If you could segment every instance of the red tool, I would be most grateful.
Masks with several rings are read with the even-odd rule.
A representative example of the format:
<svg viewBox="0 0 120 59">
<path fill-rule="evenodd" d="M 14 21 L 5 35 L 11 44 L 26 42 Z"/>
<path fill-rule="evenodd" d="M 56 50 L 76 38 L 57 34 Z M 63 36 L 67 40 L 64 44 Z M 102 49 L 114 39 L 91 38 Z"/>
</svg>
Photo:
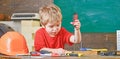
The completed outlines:
<svg viewBox="0 0 120 59">
<path fill-rule="evenodd" d="M 78 14 L 76 13 L 74 13 L 73 18 L 73 22 L 72 22 L 74 25 L 75 20 L 78 20 Z"/>
<path fill-rule="evenodd" d="M 74 22 L 76 20 L 78 20 L 78 14 L 76 13 L 74 13 L 73 18 Z"/>
</svg>

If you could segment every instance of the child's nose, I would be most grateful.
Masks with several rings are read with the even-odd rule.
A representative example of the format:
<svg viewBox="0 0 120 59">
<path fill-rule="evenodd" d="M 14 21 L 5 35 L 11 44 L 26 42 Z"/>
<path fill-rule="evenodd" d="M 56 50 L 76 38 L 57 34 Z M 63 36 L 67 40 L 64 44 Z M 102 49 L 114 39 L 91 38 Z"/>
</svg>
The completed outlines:
<svg viewBox="0 0 120 59">
<path fill-rule="evenodd" d="M 58 30 L 57 27 L 54 27 L 53 30 L 56 31 Z"/>
</svg>

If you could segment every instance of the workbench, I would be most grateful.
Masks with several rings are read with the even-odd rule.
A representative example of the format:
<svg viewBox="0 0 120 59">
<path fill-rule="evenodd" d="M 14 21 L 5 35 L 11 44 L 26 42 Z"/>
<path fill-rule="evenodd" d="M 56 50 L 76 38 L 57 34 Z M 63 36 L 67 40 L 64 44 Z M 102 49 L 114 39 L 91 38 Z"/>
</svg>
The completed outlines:
<svg viewBox="0 0 120 59">
<path fill-rule="evenodd" d="M 71 56 L 66 56 L 54 57 L 46 56 L 48 57 L 44 56 L 45 57 L 41 56 L 33 56 L 27 55 L 23 56 L 23 55 L 9 56 L 5 56 L 1 55 L 0 58 L 1 59 L 120 59 L 120 56 L 105 56 L 97 55 L 97 52 L 95 51 L 78 51 L 80 52 L 84 54 L 84 55 L 79 57 Z"/>
<path fill-rule="evenodd" d="M 120 56 L 106 56 L 92 55 L 86 55 L 88 56 L 75 57 L 48 57 L 34 56 L 1 56 L 0 59 L 120 59 Z"/>
</svg>

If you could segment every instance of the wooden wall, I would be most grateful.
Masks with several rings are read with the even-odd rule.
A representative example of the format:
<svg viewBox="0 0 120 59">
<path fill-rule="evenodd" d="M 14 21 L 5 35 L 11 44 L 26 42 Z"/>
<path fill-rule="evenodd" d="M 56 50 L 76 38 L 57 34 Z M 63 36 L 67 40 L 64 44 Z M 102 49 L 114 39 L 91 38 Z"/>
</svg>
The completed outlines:
<svg viewBox="0 0 120 59">
<path fill-rule="evenodd" d="M 24 13 L 25 11 L 25 13 L 30 12 L 38 12 L 39 7 L 40 7 L 46 4 L 50 4 L 54 2 L 51 0 L 0 0 L 0 13 L 7 14 L 11 15 L 13 13 L 20 12 Z"/>
<path fill-rule="evenodd" d="M 80 50 L 80 48 L 101 48 L 99 49 L 104 48 L 105 48 L 109 50 L 116 50 L 116 33 L 82 33 L 82 40 L 80 44 L 76 44 L 71 47 L 67 45 L 66 45 L 65 49 L 70 50 Z"/>
<path fill-rule="evenodd" d="M 80 44 L 76 44 L 70 47 L 71 46 L 66 45 L 65 49 L 70 50 L 78 50 L 81 48 L 79 47 L 92 48 L 106 48 L 110 50 L 116 50 L 116 33 L 82 33 L 82 42 Z M 53 0 L 0 0 L 0 13 L 2 14 L 6 14 L 10 16 L 14 13 L 19 12 L 23 13 L 38 12 L 39 7 L 40 7 L 46 4 L 50 4 L 53 3 Z"/>
</svg>

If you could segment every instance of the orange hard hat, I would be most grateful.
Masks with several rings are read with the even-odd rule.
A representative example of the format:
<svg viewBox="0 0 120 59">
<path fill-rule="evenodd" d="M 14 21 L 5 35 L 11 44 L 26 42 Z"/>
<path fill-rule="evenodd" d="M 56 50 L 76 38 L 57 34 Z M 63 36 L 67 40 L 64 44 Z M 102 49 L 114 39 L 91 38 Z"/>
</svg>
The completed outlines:
<svg viewBox="0 0 120 59">
<path fill-rule="evenodd" d="M 20 54 L 24 55 L 28 54 L 29 51 L 28 50 L 27 44 L 25 39 L 23 35 L 17 32 L 13 31 L 10 31 L 6 33 L 0 38 L 0 53 L 7 55 L 15 55 Z"/>
</svg>

